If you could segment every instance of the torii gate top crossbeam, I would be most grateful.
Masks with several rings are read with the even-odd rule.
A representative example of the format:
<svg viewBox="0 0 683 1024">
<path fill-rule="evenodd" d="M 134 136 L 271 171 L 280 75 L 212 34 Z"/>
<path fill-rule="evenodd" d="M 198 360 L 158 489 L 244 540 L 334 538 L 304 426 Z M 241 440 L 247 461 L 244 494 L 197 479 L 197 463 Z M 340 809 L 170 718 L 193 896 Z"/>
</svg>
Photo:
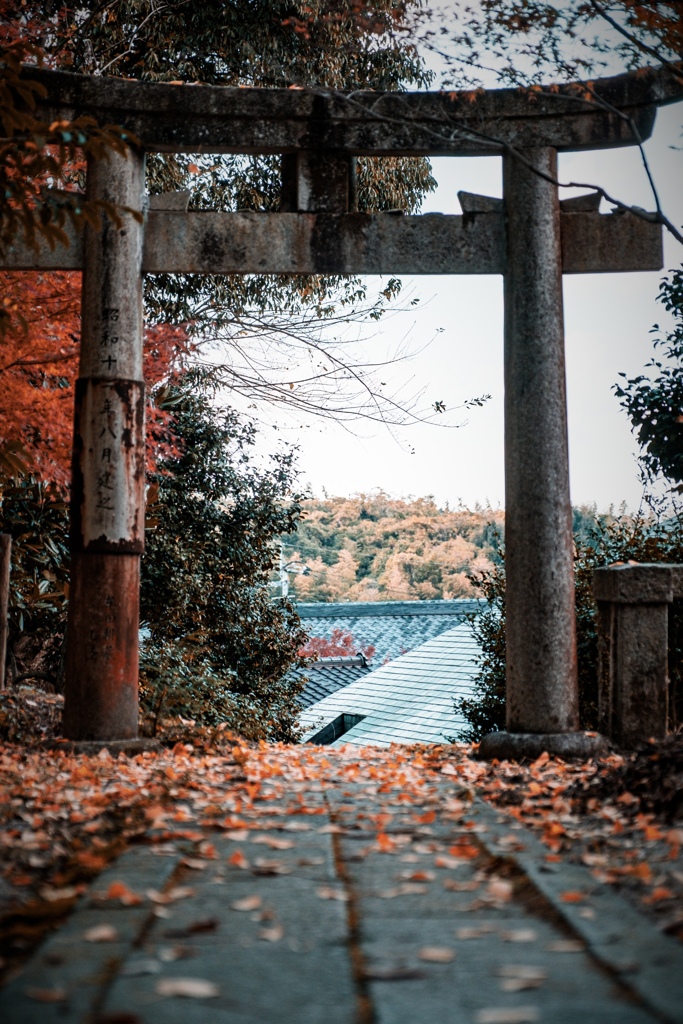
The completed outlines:
<svg viewBox="0 0 683 1024">
<path fill-rule="evenodd" d="M 551 147 L 561 152 L 633 145 L 651 135 L 657 106 L 683 98 L 683 77 L 666 68 L 651 69 L 586 83 L 543 87 L 538 90 L 510 89 L 475 92 L 349 93 L 318 89 L 295 90 L 179 85 L 76 75 L 64 72 L 26 68 L 26 77 L 44 83 L 48 96 L 38 100 L 39 109 L 47 119 L 71 118 L 88 112 L 102 123 L 118 123 L 135 133 L 147 151 L 280 154 L 303 149 L 372 156 L 423 155 L 479 156 L 501 154 L 506 148 Z"/>
</svg>

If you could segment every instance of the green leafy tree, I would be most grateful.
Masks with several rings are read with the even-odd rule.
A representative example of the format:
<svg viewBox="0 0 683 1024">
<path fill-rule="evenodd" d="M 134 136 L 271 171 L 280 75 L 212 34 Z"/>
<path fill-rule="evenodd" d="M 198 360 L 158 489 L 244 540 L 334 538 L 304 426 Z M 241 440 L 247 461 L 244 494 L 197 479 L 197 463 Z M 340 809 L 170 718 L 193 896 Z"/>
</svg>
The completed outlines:
<svg viewBox="0 0 683 1024">
<path fill-rule="evenodd" d="M 180 454 L 162 462 L 152 482 L 157 495 L 150 510 L 157 527 L 149 531 L 142 567 L 141 616 L 151 635 L 142 648 L 142 705 L 149 714 L 176 712 L 210 725 L 223 720 L 249 737 L 288 740 L 296 737 L 297 697 L 302 684 L 287 677 L 289 667 L 303 663 L 297 653 L 307 640 L 291 604 L 276 597 L 268 582 L 279 555 L 278 537 L 295 531 L 301 511 L 301 496 L 294 489 L 294 452 L 282 450 L 271 456 L 267 468 L 259 468 L 254 459 L 255 428 L 228 409 L 217 410 L 201 386 L 201 376 L 194 373 L 166 393 L 162 401 L 175 407 L 174 432 L 179 439 Z"/>
<path fill-rule="evenodd" d="M 456 738 L 467 742 L 477 742 L 487 733 L 505 729 L 505 576 L 504 565 L 498 564 L 492 569 L 472 576 L 471 581 L 479 595 L 486 600 L 486 606 L 477 614 L 470 617 L 473 635 L 479 646 L 477 665 L 478 670 L 474 681 L 472 698 L 461 698 L 454 701 L 455 713 L 463 716 L 468 725 Z"/>
<path fill-rule="evenodd" d="M 168 461 L 156 479 L 163 514 L 145 556 L 142 600 L 151 633 L 143 664 L 143 704 L 152 716 L 173 710 L 212 721 L 227 718 L 248 734 L 285 738 L 294 734 L 294 685 L 280 681 L 305 640 L 289 607 L 272 603 L 265 583 L 271 563 L 270 538 L 288 532 L 297 517 L 297 498 L 283 502 L 292 468 L 291 455 L 275 456 L 272 473 L 259 476 L 247 456 L 254 428 L 240 427 L 231 412 L 222 421 L 198 395 L 185 396 L 177 408 L 177 425 L 187 432 L 182 457 Z M 224 85 L 303 86 L 386 89 L 426 85 L 430 77 L 403 31 L 406 5 L 381 0 L 362 8 L 337 2 L 284 3 L 273 0 L 212 0 L 193 6 L 178 0 L 160 6 L 153 0 L 127 0 L 111 5 L 87 0 L 75 10 L 48 0 L 5 0 L 0 6 L 0 26 L 6 35 L 17 27 L 27 46 L 39 46 L 47 66 L 154 81 L 182 81 Z M 349 411 L 348 393 L 334 404 L 348 380 L 361 380 L 360 395 L 382 419 L 393 406 L 356 363 L 350 370 L 346 350 L 320 341 L 321 321 L 338 333 L 354 318 L 378 318 L 401 286 L 394 278 L 384 283 L 377 299 L 370 299 L 359 279 L 259 277 L 198 278 L 167 275 L 146 281 L 147 324 L 183 323 L 192 336 L 214 348 L 213 380 L 255 398 L 297 403 L 307 411 L 319 411 L 332 394 L 335 415 Z M 280 165 L 275 157 L 187 155 L 151 157 L 148 166 L 148 189 L 153 193 L 190 187 L 192 209 L 278 210 L 280 201 Z M 433 183 L 426 160 L 362 160 L 358 169 L 360 209 L 415 209 Z M 61 163 L 52 170 L 81 206 L 82 167 Z M 301 358 L 307 360 L 305 378 L 322 381 L 328 392 L 288 385 Z M 219 450 L 232 445 L 230 459 L 219 471 Z M 57 143 L 75 142 L 56 126 Z M 233 504 L 219 507 L 220 493 Z"/>
<path fill-rule="evenodd" d="M 683 491 L 683 267 L 671 272 L 661 285 L 659 298 L 667 311 L 673 314 L 674 322 L 672 329 L 663 337 L 657 324 L 652 330 L 657 335 L 653 344 L 664 358 L 653 358 L 645 368 L 651 372 L 628 379 L 623 373 L 624 382 L 615 386 L 615 392 L 630 420 L 641 450 L 641 463 L 649 481 L 662 476 L 679 492 Z"/>
<path fill-rule="evenodd" d="M 247 737 L 290 740 L 296 737 L 300 681 L 285 678 L 289 668 L 305 663 L 297 652 L 308 640 L 290 603 L 280 600 L 268 583 L 279 554 L 279 537 L 295 530 L 301 511 L 301 496 L 292 490 L 295 478 L 294 451 L 275 453 L 266 469 L 259 469 L 252 454 L 256 428 L 241 421 L 232 410 L 216 411 L 195 373 L 157 399 L 174 416 L 167 428 L 179 437 L 180 449 L 160 462 L 151 484 L 146 553 L 142 573 L 142 613 L 148 634 L 141 651 L 141 708 L 146 729 L 153 731 L 160 717 L 181 716 L 207 726 L 225 723 Z M 69 578 L 68 507 L 58 490 L 30 473 L 17 445 L 0 450 L 0 529 L 13 537 L 9 608 L 8 681 L 41 680 L 60 690 Z"/>
</svg>

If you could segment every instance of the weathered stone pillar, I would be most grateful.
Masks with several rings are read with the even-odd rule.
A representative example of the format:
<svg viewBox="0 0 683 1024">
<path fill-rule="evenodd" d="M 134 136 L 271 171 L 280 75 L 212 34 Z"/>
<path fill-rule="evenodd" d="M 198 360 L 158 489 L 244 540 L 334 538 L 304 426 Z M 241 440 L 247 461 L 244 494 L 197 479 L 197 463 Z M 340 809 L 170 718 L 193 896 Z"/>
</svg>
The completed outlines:
<svg viewBox="0 0 683 1024">
<path fill-rule="evenodd" d="M 81 356 L 76 398 L 71 509 L 72 563 L 67 640 L 64 734 L 74 740 L 124 740 L 137 736 L 138 686 L 139 565 L 144 539 L 145 440 L 142 359 L 142 223 L 122 210 L 120 223 L 103 216 L 101 230 L 86 229 L 83 283 Z M 113 152 L 88 165 L 87 196 L 142 213 L 144 200 L 144 156 L 129 150 L 126 158 Z"/>
<path fill-rule="evenodd" d="M 660 739 L 666 735 L 668 724 L 668 620 L 670 603 L 683 593 L 683 566 L 627 563 L 594 570 L 594 593 L 598 607 L 599 669 L 599 702 L 600 730 L 621 747 L 633 749 L 650 738 Z"/>
<path fill-rule="evenodd" d="M 507 236 L 507 267 L 505 277 L 505 434 L 506 659 L 507 732 L 491 734 L 481 743 L 484 757 L 534 756 L 545 749 L 567 756 L 591 753 L 594 740 L 576 732 L 579 720 L 574 595 L 572 526 L 569 486 L 560 220 L 558 189 L 548 178 L 556 179 L 556 152 L 552 148 L 525 149 L 524 155 L 531 167 L 513 155 L 504 156 L 504 196 Z"/>
<path fill-rule="evenodd" d="M 512 156 L 504 158 L 504 195 L 507 223 L 508 264 L 505 279 L 505 500 L 506 518 L 507 728 L 513 732 L 550 733 L 573 731 L 578 728 L 578 704 L 571 513 L 569 486 L 559 197 L 556 187 Z M 550 149 L 524 151 L 537 170 L 556 177 L 556 153 Z"/>
</svg>

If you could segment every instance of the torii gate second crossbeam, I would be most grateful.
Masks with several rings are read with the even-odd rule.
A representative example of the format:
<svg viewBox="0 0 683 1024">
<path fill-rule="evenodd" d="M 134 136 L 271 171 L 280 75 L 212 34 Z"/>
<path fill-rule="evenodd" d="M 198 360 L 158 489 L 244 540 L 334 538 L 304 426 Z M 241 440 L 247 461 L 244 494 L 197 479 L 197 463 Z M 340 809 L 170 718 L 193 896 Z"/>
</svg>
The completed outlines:
<svg viewBox="0 0 683 1024">
<path fill-rule="evenodd" d="M 562 273 L 662 269 L 661 226 L 629 213 L 598 214 L 599 197 L 559 202 L 556 152 L 633 145 L 650 135 L 658 105 L 683 98 L 683 78 L 671 68 L 607 79 L 582 89 L 569 86 L 533 92 L 497 89 L 478 96 L 435 93 L 347 94 L 322 90 L 264 90 L 150 84 L 29 69 L 25 74 L 47 85 L 42 114 L 53 119 L 89 114 L 102 122 L 119 124 L 136 134 L 142 148 L 89 163 L 86 195 L 143 213 L 142 223 L 127 215 L 121 228 L 106 220 L 100 233 L 88 228 L 66 248 L 36 254 L 19 243 L 2 258 L 5 269 L 83 269 L 82 338 L 76 401 L 72 495 L 72 575 L 68 621 L 64 732 L 72 741 L 125 741 L 137 736 L 139 566 L 144 540 L 144 383 L 142 377 L 142 276 L 146 273 L 430 273 L 502 273 L 505 281 L 505 460 L 507 663 L 507 733 L 491 734 L 481 746 L 490 757 L 549 751 L 569 756 L 597 752 L 602 738 L 578 732 L 578 697 L 565 386 Z M 504 200 L 463 196 L 464 215 L 407 217 L 354 213 L 354 172 L 356 155 L 503 155 Z M 282 157 L 282 213 L 188 213 L 159 197 L 149 206 L 145 196 L 144 152 L 279 153 Z"/>
</svg>

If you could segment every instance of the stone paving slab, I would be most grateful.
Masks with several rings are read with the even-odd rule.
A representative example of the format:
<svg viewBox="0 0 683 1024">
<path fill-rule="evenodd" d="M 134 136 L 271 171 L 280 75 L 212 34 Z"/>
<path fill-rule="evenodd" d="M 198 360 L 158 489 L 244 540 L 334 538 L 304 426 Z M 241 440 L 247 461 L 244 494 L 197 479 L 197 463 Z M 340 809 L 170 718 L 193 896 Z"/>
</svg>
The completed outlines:
<svg viewBox="0 0 683 1024">
<path fill-rule="evenodd" d="M 406 918 L 390 922 L 371 922 L 364 929 L 362 944 L 370 973 L 402 966 L 421 968 L 424 977 L 402 981 L 374 979 L 369 982 L 377 1024 L 406 1024 L 411 1018 L 409 1007 L 424 1021 L 435 1022 L 449 1021 L 470 1022 L 493 1010 L 512 1012 L 528 1008 L 527 1019 L 553 1024 L 650 1024 L 658 1018 L 631 1002 L 626 993 L 618 991 L 609 978 L 592 963 L 590 957 L 581 952 L 566 954 L 552 953 L 549 948 L 557 938 L 557 931 L 545 922 L 532 921 L 537 939 L 523 949 L 500 938 L 501 924 L 510 930 L 530 928 L 530 918 L 507 915 L 503 922 L 489 914 L 484 922 L 495 930 L 480 940 L 456 940 L 456 929 L 464 924 L 466 915 L 430 920 Z M 542 986 L 537 989 L 513 993 L 502 991 L 500 972 L 528 972 L 530 967 L 544 976 Z M 452 948 L 455 958 L 449 963 L 422 963 L 417 956 L 420 946 Z M 469 914 L 466 920 L 469 927 L 483 923 L 481 916 Z"/>
<path fill-rule="evenodd" d="M 89 894 L 80 900 L 71 918 L 47 940 L 22 972 L 0 994 L 1 1024 L 317 1024 L 482 1024 L 510 1019 L 517 1024 L 681 1024 L 683 1020 L 683 946 L 659 934 L 649 921 L 579 864 L 547 862 L 547 847 L 508 816 L 475 800 L 462 820 L 444 813 L 421 825 L 424 809 L 443 807 L 453 785 L 439 781 L 426 787 L 422 809 L 379 794 L 375 784 L 337 787 L 331 771 L 325 804 L 319 784 L 288 786 L 281 799 L 248 816 L 249 827 L 212 834 L 213 855 L 204 850 L 204 871 L 183 863 L 183 851 L 166 842 L 132 848 L 98 878 L 91 889 L 99 894 L 119 880 L 137 893 L 188 886 L 192 893 L 160 905 L 145 899 L 141 906 L 101 905 Z M 163 982 L 193 979 L 215 987 L 206 999 L 163 995 Z M 116 942 L 85 942 L 84 932 L 97 923 L 116 927 Z M 67 998 L 54 1003 L 35 1001 L 35 989 L 63 990 Z M 325 814 L 292 813 L 292 792 Z M 458 857 L 449 852 L 465 841 L 480 852 Z M 562 902 L 562 893 L 571 889 L 586 895 L 578 904 Z M 505 883 L 499 896 L 491 877 Z"/>
<path fill-rule="evenodd" d="M 565 860 L 559 865 L 546 862 L 547 848 L 531 833 L 525 829 L 520 835 L 522 849 L 507 852 L 533 884 L 550 902 L 577 935 L 584 939 L 594 956 L 609 969 L 615 972 L 624 984 L 640 995 L 647 1004 L 666 1019 L 683 1021 L 683 945 L 662 934 L 608 885 L 599 883 L 585 867 Z M 500 839 L 509 834 L 509 822 L 483 801 L 477 801 L 476 818 L 487 826 L 487 831 L 479 836 L 492 853 L 504 853 L 507 844 L 500 845 Z M 585 894 L 585 899 L 576 903 L 563 901 L 562 894 L 568 891 Z"/>
<path fill-rule="evenodd" d="M 0 1021 L 4 1024 L 48 1024 L 69 1021 L 87 1021 L 104 986 L 124 961 L 130 950 L 151 919 L 152 907 L 150 903 L 128 906 L 108 901 L 106 905 L 99 905 L 93 894 L 106 892 L 112 882 L 124 881 L 131 890 L 143 892 L 146 888 L 163 889 L 177 868 L 180 857 L 163 857 L 156 855 L 153 848 L 143 846 L 130 849 L 99 876 L 90 890 L 78 902 L 74 911 L 64 924 L 46 940 L 18 977 L 0 991 Z M 117 940 L 112 942 L 90 942 L 83 938 L 88 929 L 106 924 L 116 930 Z M 64 1000 L 38 1001 L 29 994 L 37 992 L 64 992 Z"/>
<path fill-rule="evenodd" d="M 507 842 L 500 848 L 494 839 L 509 838 L 512 819 L 479 802 L 467 816 L 475 830 L 454 822 L 437 823 L 423 830 L 408 831 L 412 815 L 396 811 L 386 837 L 397 844 L 395 852 L 354 856 L 354 850 L 372 842 L 374 834 L 346 831 L 340 838 L 344 861 L 360 916 L 359 939 L 377 1024 L 407 1024 L 406 1004 L 419 1008 L 424 1021 L 453 1020 L 471 1022 L 492 1011 L 529 1012 L 525 1020 L 542 1020 L 554 1024 L 644 1024 L 658 1019 L 683 1020 L 683 1002 L 647 998 L 649 994 L 617 983 L 578 938 L 571 921 L 556 913 L 559 892 L 581 885 L 596 888 L 596 882 L 585 868 L 553 873 L 554 887 L 529 904 L 529 899 L 489 900 L 481 888 L 456 892 L 443 886 L 472 884 L 490 856 L 511 861 Z M 668 968 L 683 966 L 683 949 L 661 936 L 633 910 L 642 929 L 636 942 L 643 955 L 643 975 L 647 975 L 651 959 L 642 948 L 649 938 L 656 947 L 666 946 Z M 541 987 L 514 993 L 502 991 L 500 972 L 534 968 L 544 975 Z M 547 866 L 547 849 L 526 830 L 517 830 L 518 844 L 530 849 L 524 866 Z M 425 893 L 400 893 L 407 871 L 434 876 Z M 467 860 L 439 852 L 462 840 L 482 846 L 481 856 Z M 365 801 L 360 789 L 355 806 L 372 821 L 383 809 L 374 796 Z M 427 946 L 451 952 L 453 959 L 447 963 L 424 962 L 420 954 Z M 628 910 L 623 900 L 610 894 L 614 902 L 610 906 L 610 929 L 619 932 L 620 912 Z M 512 857 L 514 889 L 523 888 L 530 876 Z M 355 815 L 341 812 L 334 818 L 349 828 Z M 461 931 L 482 931 L 478 938 L 458 938 Z M 531 942 L 513 942 L 508 937 L 526 933 Z M 680 991 L 678 981 L 669 981 L 669 992 Z M 552 897 L 547 908 L 543 897 Z M 449 867 L 437 867 L 444 860 Z"/>
<path fill-rule="evenodd" d="M 330 1024 L 351 1024 L 356 1018 L 356 994 L 348 948 L 347 910 L 345 901 L 320 898 L 319 888 L 343 892 L 335 871 L 330 834 L 316 831 L 288 833 L 269 830 L 252 834 L 246 841 L 215 840 L 216 868 L 182 879 L 196 890 L 196 896 L 169 906 L 170 917 L 154 921 L 138 957 L 152 962 L 154 974 L 120 974 L 102 1004 L 104 1018 L 134 1012 L 143 1024 L 186 1024 L 193 1021 L 226 1021 L 253 1024 L 274 1021 L 319 1024 L 323 1018 Z M 163 978 L 196 977 L 216 984 L 219 995 L 209 1000 L 196 1001 L 165 998 L 155 992 Z M 229 863 L 239 853 L 254 867 L 258 858 L 287 873 L 255 876 L 251 870 Z M 276 850 L 250 840 L 266 838 L 293 842 L 292 849 Z M 250 911 L 232 909 L 234 903 L 258 895 L 261 905 Z M 215 920 L 215 929 L 192 933 L 193 924 Z M 180 950 L 180 958 L 170 962 L 162 959 L 166 950 Z M 327 818 L 315 815 L 315 828 L 324 827 Z M 135 966 L 130 959 L 123 969 Z"/>
</svg>

